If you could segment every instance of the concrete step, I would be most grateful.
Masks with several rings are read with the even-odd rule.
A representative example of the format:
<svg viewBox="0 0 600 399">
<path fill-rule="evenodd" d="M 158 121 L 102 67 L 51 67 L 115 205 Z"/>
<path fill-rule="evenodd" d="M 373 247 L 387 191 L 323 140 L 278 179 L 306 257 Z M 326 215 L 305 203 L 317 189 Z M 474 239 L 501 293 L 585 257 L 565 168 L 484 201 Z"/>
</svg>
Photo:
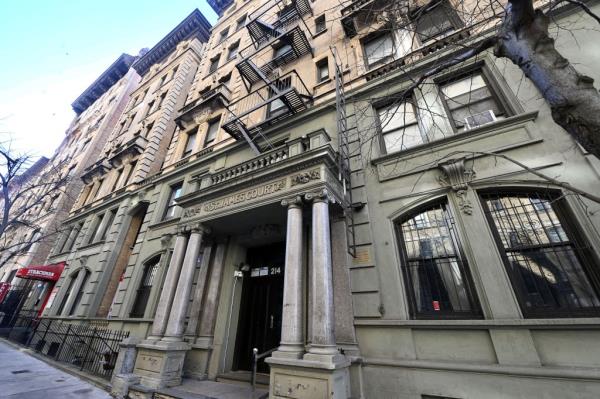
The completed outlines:
<svg viewBox="0 0 600 399">
<path fill-rule="evenodd" d="M 247 371 L 231 371 L 223 374 L 219 374 L 216 379 L 219 382 L 234 384 L 245 386 L 251 386 L 251 372 Z M 256 387 L 263 389 L 268 390 L 269 385 L 270 375 L 269 374 L 257 373 L 256 378 Z"/>
<path fill-rule="evenodd" d="M 161 389 L 154 393 L 153 399 L 264 399 L 268 398 L 268 390 L 258 388 L 253 392 L 250 386 L 246 386 L 221 382 L 213 381 L 184 380 L 180 386 Z"/>
</svg>

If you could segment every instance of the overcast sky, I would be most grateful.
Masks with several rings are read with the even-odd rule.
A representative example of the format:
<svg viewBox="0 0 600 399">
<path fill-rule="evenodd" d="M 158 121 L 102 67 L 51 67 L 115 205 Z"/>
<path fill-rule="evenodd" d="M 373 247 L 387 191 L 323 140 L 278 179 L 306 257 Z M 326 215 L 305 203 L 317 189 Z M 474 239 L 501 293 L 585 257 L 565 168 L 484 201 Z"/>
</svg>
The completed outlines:
<svg viewBox="0 0 600 399">
<path fill-rule="evenodd" d="M 169 1 L 147 0 L 113 0 L 93 1 L 71 0 L 6 0 L 0 2 L 0 14 L 2 18 L 0 25 L 0 52 L 2 60 L 0 64 L 0 129 L 4 141 L 8 132 L 13 140 L 13 148 L 40 156 L 51 156 L 61 141 L 74 115 L 70 104 L 123 52 L 136 55 L 142 47 L 152 47 L 197 7 L 213 25 L 217 17 L 205 0 L 173 0 Z"/>
</svg>

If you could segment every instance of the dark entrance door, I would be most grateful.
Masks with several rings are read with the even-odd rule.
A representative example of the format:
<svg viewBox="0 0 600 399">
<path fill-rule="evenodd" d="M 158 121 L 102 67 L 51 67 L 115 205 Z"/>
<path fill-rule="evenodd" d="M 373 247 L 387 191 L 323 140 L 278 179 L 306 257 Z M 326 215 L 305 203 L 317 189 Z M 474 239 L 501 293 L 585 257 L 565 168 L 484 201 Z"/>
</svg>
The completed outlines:
<svg viewBox="0 0 600 399">
<path fill-rule="evenodd" d="M 285 254 L 285 243 L 278 243 L 265 246 L 248 249 L 247 260 L 250 270 L 244 273 L 244 279 L 241 302 L 234 363 L 234 370 L 251 370 L 252 366 L 251 361 L 253 348 L 258 348 L 259 354 L 278 346 L 280 342 L 283 293 L 283 273 Z M 258 371 L 268 373 L 268 366 L 262 359 L 258 364 Z"/>
</svg>

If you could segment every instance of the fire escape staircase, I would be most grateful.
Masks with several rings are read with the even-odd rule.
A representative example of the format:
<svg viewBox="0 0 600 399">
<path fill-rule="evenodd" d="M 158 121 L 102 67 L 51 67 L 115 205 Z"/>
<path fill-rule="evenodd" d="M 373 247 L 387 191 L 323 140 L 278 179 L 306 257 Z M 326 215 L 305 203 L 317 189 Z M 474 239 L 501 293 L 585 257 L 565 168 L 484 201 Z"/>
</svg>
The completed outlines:
<svg viewBox="0 0 600 399">
<path fill-rule="evenodd" d="M 239 61 L 236 65 L 249 94 L 227 107 L 229 113 L 223 125 L 224 130 L 238 140 L 244 139 L 257 154 L 261 152 L 257 140 L 262 137 L 268 149 L 272 147 L 262 132 L 266 128 L 293 114 L 305 110 L 312 101 L 312 96 L 296 72 L 292 71 L 282 75 L 277 69 L 307 54 L 313 54 L 306 32 L 310 32 L 301 16 L 312 11 L 308 0 L 294 0 L 286 6 L 283 0 L 270 0 L 250 15 L 246 27 L 254 43 L 238 53 Z M 270 60 L 259 65 L 255 61 L 269 56 Z M 275 103 L 277 107 L 276 112 L 271 109 Z M 251 89 L 257 84 L 261 84 L 256 90 Z M 277 51 L 284 47 L 286 51 Z M 262 112 L 261 108 L 266 108 L 266 112 Z M 306 29 L 300 28 L 302 23 Z"/>
</svg>

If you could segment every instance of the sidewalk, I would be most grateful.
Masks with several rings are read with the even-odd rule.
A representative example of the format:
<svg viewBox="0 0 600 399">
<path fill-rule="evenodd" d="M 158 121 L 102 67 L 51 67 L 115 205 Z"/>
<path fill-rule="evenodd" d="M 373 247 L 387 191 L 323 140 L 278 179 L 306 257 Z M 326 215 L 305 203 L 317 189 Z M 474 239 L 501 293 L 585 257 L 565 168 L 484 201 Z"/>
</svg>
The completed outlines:
<svg viewBox="0 0 600 399">
<path fill-rule="evenodd" d="M 0 398 L 21 399 L 47 399 L 61 398 L 111 399 L 110 395 L 104 391 L 72 375 L 57 369 L 31 356 L 0 341 L 0 394 Z"/>
</svg>

